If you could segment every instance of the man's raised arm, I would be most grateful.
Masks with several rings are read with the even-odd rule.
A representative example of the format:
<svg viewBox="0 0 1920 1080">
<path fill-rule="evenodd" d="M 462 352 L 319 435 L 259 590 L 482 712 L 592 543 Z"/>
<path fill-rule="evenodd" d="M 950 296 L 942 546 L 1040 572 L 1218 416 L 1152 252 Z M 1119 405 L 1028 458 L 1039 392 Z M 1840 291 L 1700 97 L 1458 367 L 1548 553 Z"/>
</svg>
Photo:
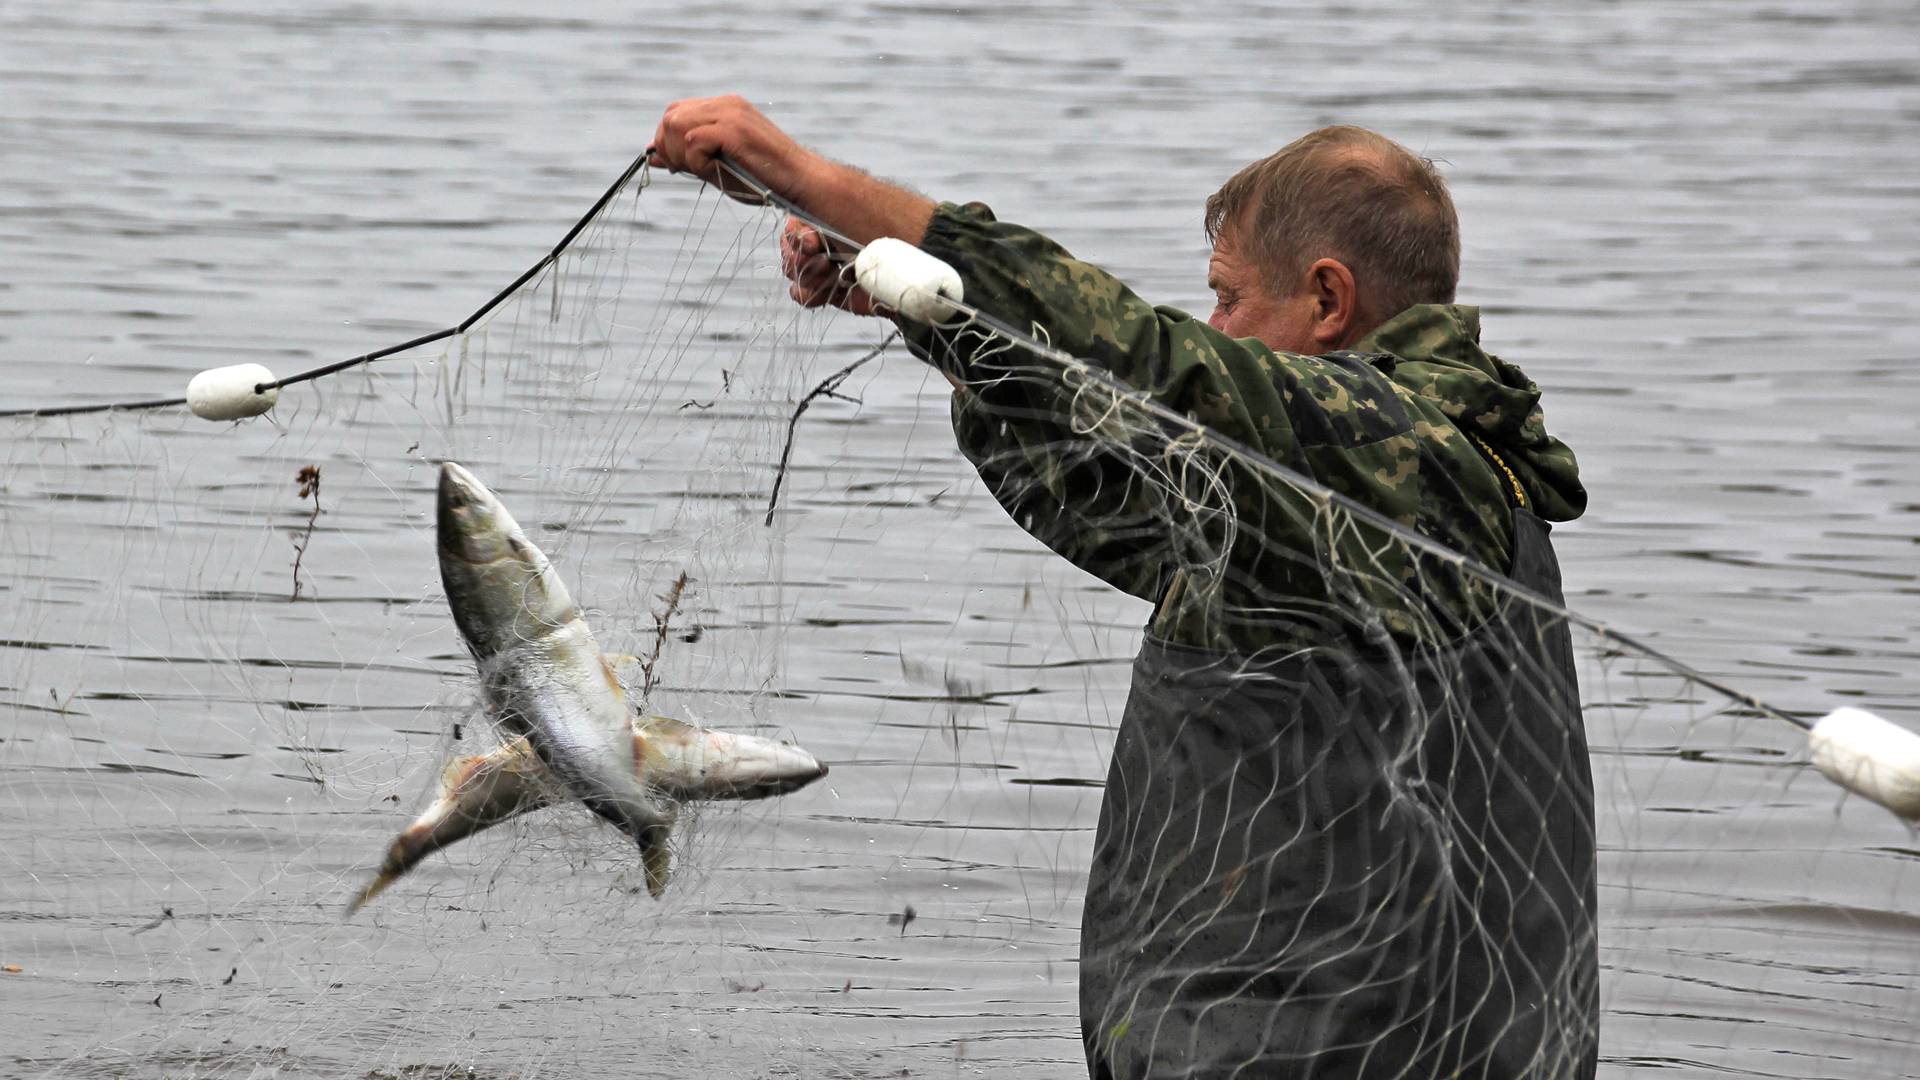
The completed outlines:
<svg viewBox="0 0 1920 1080">
<path fill-rule="evenodd" d="M 860 244 L 890 235 L 932 250 L 962 273 L 968 300 L 1018 328 L 1040 327 L 1053 344 L 1234 438 L 1284 457 L 1294 449 L 1282 402 L 1261 364 L 1273 354 L 1249 342 L 1236 342 L 1179 312 L 1159 312 L 1116 279 L 1029 230 L 995 222 L 983 206 L 946 207 L 804 148 L 738 96 L 677 102 L 667 109 L 655 137 L 655 162 L 728 189 L 716 158 L 723 155 L 778 193 Z M 1168 540 L 1159 491 L 1140 477 L 1129 447 L 1071 424 L 1075 390 L 1049 369 L 1004 356 L 979 369 L 974 356 L 989 339 L 902 322 L 909 348 L 966 391 L 955 397 L 955 433 L 962 449 L 1015 521 L 1059 554 L 1124 591 L 1150 600 L 1157 597 Z M 792 298 L 808 307 L 830 303 L 858 314 L 878 314 L 828 256 L 816 231 L 789 225 L 781 245 Z"/>
<path fill-rule="evenodd" d="M 835 162 L 799 144 L 739 95 L 678 101 L 667 106 L 654 137 L 654 164 L 691 173 L 731 194 L 742 194 L 728 184 L 716 160 L 723 155 L 778 193 L 861 245 L 886 235 L 919 244 L 936 207 L 926 197 L 878 179 L 854 167 Z"/>
</svg>

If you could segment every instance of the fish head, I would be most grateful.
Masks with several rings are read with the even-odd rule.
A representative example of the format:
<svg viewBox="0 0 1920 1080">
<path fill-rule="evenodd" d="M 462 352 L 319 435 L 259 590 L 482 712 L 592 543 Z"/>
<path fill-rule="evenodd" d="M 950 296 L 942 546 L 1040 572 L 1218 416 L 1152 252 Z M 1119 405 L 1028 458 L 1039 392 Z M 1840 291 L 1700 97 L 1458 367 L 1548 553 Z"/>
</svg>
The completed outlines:
<svg viewBox="0 0 1920 1080">
<path fill-rule="evenodd" d="M 520 643 L 535 640 L 579 617 L 569 592 L 543 552 L 526 537 L 523 530 L 494 493 L 457 462 L 442 463 L 437 498 L 436 528 L 441 576 L 455 622 L 473 655 L 482 661 Z"/>
<path fill-rule="evenodd" d="M 713 730 L 662 717 L 650 717 L 635 726 L 636 753 L 647 782 L 680 800 L 740 800 L 765 798 L 793 792 L 827 775 L 827 766 L 798 746 L 752 735 Z"/>
</svg>

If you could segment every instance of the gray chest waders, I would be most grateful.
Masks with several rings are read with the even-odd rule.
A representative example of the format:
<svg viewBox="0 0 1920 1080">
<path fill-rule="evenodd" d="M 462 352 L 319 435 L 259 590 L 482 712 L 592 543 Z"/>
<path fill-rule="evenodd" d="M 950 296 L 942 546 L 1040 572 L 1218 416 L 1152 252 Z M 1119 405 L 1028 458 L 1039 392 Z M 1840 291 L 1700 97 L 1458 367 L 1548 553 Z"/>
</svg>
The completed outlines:
<svg viewBox="0 0 1920 1080">
<path fill-rule="evenodd" d="M 1148 641 L 1138 658 L 1107 781 L 1082 926 L 1080 1012 L 1093 1078 L 1180 1077 L 1584 1080 L 1595 1075 L 1597 1024 L 1593 788 L 1567 627 L 1517 603 L 1462 642 L 1392 658 L 1330 648 L 1266 663 Z M 1558 601 L 1562 590 L 1545 523 L 1516 509 L 1513 578 Z"/>
</svg>

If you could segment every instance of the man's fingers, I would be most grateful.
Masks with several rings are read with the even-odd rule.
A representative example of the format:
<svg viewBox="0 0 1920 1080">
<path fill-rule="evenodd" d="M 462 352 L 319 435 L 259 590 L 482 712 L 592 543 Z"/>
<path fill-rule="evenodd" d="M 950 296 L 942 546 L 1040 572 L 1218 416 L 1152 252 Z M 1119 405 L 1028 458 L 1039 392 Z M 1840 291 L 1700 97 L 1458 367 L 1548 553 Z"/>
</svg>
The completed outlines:
<svg viewBox="0 0 1920 1080">
<path fill-rule="evenodd" d="M 810 288 L 796 281 L 790 285 L 789 292 L 790 298 L 803 307 L 808 308 L 816 308 L 827 305 L 831 299 L 829 295 Z"/>
<path fill-rule="evenodd" d="M 787 271 L 791 281 L 789 292 L 792 298 L 808 308 L 831 304 L 857 314 L 867 314 L 871 309 L 870 298 L 855 284 L 851 266 L 838 263 L 823 254 L 795 261 Z"/>
<path fill-rule="evenodd" d="M 685 171 L 692 173 L 735 200 L 751 204 L 763 204 L 766 198 L 759 190 L 742 180 L 727 168 L 722 159 L 728 159 L 737 166 L 746 167 L 746 163 L 740 159 L 739 141 L 742 133 L 726 123 L 712 123 L 693 128 L 685 136 Z"/>
<path fill-rule="evenodd" d="M 745 201 L 757 201 L 758 195 L 725 172 L 720 159 L 724 157 L 739 160 L 746 151 L 745 141 L 754 138 L 753 121 L 759 117 L 748 103 L 736 97 L 679 100 L 666 107 L 655 135 L 656 161 L 675 171 L 689 173 L 717 187 L 730 196 Z"/>
<path fill-rule="evenodd" d="M 829 268 L 810 267 L 793 278 L 789 293 L 806 307 L 818 307 L 832 302 L 838 287 L 838 276 Z"/>
<path fill-rule="evenodd" d="M 711 179 L 711 159 L 718 150 L 719 132 L 715 124 L 717 102 L 713 99 L 692 99 L 673 102 L 667 106 L 657 127 L 654 142 L 656 162 L 674 171 L 694 173 L 704 179 Z"/>
<path fill-rule="evenodd" d="M 759 184 L 791 197 L 803 171 L 818 159 L 795 142 L 742 97 L 730 96 L 676 101 L 665 109 L 656 132 L 654 162 L 675 171 L 691 173 L 742 202 L 755 203 L 765 201 L 756 185 L 747 184 L 722 166 L 722 158 L 756 178 Z"/>
<path fill-rule="evenodd" d="M 790 216 L 785 221 L 780 239 L 783 252 L 791 251 L 797 256 L 806 256 L 824 253 L 825 247 L 822 237 L 816 229 L 796 217 Z"/>
<path fill-rule="evenodd" d="M 804 267 L 813 260 L 827 261 L 826 244 L 818 231 L 795 218 L 789 217 L 779 239 L 783 273 L 790 278 L 797 278 Z"/>
<path fill-rule="evenodd" d="M 689 167 L 687 159 L 687 138 L 690 107 L 688 103 L 676 102 L 668 107 L 664 113 L 655 137 L 656 155 L 668 169 L 678 172 L 692 171 Z"/>
<path fill-rule="evenodd" d="M 855 282 L 851 264 L 834 258 L 830 244 L 819 230 L 792 216 L 784 224 L 779 238 L 782 272 L 790 279 L 789 294 L 794 301 L 808 308 L 832 305 L 856 314 L 870 314 L 873 310 L 872 300 Z"/>
<path fill-rule="evenodd" d="M 836 291 L 844 287 L 837 267 L 824 257 L 815 257 L 800 264 L 792 278 L 793 284 L 790 290 L 807 306 L 817 306 L 831 301 Z"/>
<path fill-rule="evenodd" d="M 783 241 L 781 251 L 781 263 L 783 275 L 796 281 L 806 272 L 809 263 L 820 256 L 805 255 Z"/>
</svg>

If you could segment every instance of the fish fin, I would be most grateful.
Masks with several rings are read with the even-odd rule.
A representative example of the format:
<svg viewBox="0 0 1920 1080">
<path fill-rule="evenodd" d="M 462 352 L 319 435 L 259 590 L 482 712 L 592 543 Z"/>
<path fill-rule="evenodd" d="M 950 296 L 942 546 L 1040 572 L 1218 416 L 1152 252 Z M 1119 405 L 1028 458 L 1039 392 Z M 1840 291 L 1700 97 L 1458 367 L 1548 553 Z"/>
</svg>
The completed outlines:
<svg viewBox="0 0 1920 1080">
<path fill-rule="evenodd" d="M 474 755 L 455 758 L 442 769 L 438 799 L 447 799 L 457 792 L 473 777 L 474 773 L 486 767 L 492 755 Z"/>
<path fill-rule="evenodd" d="M 661 897 L 668 883 L 671 871 L 671 847 L 669 839 L 670 826 L 658 826 L 644 830 L 639 840 L 648 893 L 656 899 Z"/>
<path fill-rule="evenodd" d="M 602 653 L 599 658 L 601 670 L 606 684 L 615 697 L 624 702 L 626 697 L 625 689 L 620 680 L 616 668 L 616 662 L 615 658 Z"/>
<path fill-rule="evenodd" d="M 534 750 L 529 739 L 522 734 L 497 749 L 489 756 L 498 756 L 502 768 L 517 775 L 528 776 L 545 779 L 546 767 Z"/>
</svg>

